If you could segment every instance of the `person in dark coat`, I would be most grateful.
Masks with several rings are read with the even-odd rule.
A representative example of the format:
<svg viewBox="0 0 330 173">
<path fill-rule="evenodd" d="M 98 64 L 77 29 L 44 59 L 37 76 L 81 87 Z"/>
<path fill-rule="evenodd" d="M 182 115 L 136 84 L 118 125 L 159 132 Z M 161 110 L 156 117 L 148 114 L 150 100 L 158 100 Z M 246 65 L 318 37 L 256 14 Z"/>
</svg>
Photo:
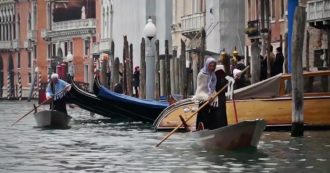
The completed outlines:
<svg viewBox="0 0 330 173">
<path fill-rule="evenodd" d="M 271 72 L 271 76 L 274 76 L 283 72 L 283 67 L 284 57 L 282 52 L 282 48 L 280 47 L 279 46 L 276 50 L 277 52 L 275 58 L 275 60 L 273 64 Z"/>
<path fill-rule="evenodd" d="M 235 79 L 234 89 L 238 89 L 244 87 L 248 85 L 248 82 L 246 78 L 245 77 L 245 73 L 242 73 L 242 72 L 246 67 L 243 61 L 243 58 L 241 56 L 237 56 L 236 59 L 237 59 L 237 63 L 234 67 L 233 72 L 233 76 Z"/>
<path fill-rule="evenodd" d="M 137 66 L 136 65 L 135 70 L 133 74 L 133 85 L 136 95 L 136 97 L 139 97 L 139 91 L 140 75 L 139 66 Z"/>
<path fill-rule="evenodd" d="M 210 112 L 212 116 L 209 116 L 210 123 L 209 124 L 209 129 L 214 129 L 226 126 L 228 125 L 227 121 L 226 106 L 226 98 L 225 94 L 226 90 L 225 90 L 219 94 L 218 97 L 218 107 L 213 107 Z M 225 70 L 223 65 L 217 65 L 215 70 L 215 74 L 217 78 L 216 87 L 215 87 L 217 92 L 221 90 L 227 83 L 227 81 L 225 78 L 226 75 Z"/>
<path fill-rule="evenodd" d="M 260 81 L 267 79 L 267 59 L 265 58 L 261 55 L 260 56 Z"/>
</svg>

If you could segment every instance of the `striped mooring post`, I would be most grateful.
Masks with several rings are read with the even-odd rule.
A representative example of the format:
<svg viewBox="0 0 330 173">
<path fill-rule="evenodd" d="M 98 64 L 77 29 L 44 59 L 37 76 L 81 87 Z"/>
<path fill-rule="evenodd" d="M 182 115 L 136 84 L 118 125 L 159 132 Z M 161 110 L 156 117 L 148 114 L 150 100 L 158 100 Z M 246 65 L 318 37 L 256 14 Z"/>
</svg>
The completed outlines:
<svg viewBox="0 0 330 173">
<path fill-rule="evenodd" d="M 42 81 L 42 77 L 40 71 L 38 74 L 38 96 L 39 94 L 39 90 L 41 90 Z"/>
<path fill-rule="evenodd" d="M 9 100 L 11 96 L 11 92 L 10 81 L 10 72 L 8 72 L 7 79 L 7 99 Z"/>
<path fill-rule="evenodd" d="M 20 72 L 17 73 L 18 77 L 18 81 L 19 91 L 18 97 L 20 97 L 17 99 L 22 100 L 22 87 L 21 76 Z"/>
<path fill-rule="evenodd" d="M 39 92 L 41 89 L 41 82 L 42 78 L 41 77 L 41 73 L 39 72 L 37 72 L 36 76 L 38 76 L 38 80 L 36 85 L 35 94 L 35 98 L 38 98 L 39 96 Z"/>
</svg>

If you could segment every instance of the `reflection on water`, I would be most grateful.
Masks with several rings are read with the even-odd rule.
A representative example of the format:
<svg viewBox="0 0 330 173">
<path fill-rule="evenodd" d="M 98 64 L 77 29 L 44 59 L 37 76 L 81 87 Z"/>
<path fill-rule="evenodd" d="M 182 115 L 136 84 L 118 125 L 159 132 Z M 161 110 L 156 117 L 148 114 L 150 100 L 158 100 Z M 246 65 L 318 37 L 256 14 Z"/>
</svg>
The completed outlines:
<svg viewBox="0 0 330 173">
<path fill-rule="evenodd" d="M 163 132 L 154 132 L 150 124 L 144 124 L 140 122 L 128 123 L 116 122 L 98 115 L 91 117 L 89 112 L 76 108 L 67 110 L 73 118 L 70 129 L 62 130 L 32 128 L 35 124 L 32 114 L 28 116 L 12 127 L 10 125 L 21 116 L 32 109 L 32 103 L 22 102 L 12 102 L 0 101 L 0 142 L 0 172 L 102 172 L 218 172 L 328 172 L 330 168 L 330 156 L 329 152 L 330 146 L 330 131 L 320 131 L 306 132 L 304 138 L 292 138 L 288 132 L 265 132 L 257 150 L 252 148 L 236 151 L 207 151 L 192 145 L 190 140 L 186 140 L 186 133 L 179 133 L 173 136 L 156 149 L 155 145 L 167 134 Z"/>
</svg>

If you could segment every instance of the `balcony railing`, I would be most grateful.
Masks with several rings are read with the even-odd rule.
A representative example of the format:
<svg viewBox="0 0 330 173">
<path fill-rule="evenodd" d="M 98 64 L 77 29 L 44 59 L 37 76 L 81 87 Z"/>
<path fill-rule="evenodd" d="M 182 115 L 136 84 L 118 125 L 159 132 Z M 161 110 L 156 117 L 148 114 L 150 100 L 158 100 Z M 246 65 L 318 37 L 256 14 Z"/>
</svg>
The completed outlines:
<svg viewBox="0 0 330 173">
<path fill-rule="evenodd" d="M 54 22 L 52 25 L 52 31 L 61 31 L 65 30 L 80 29 L 91 28 L 95 28 L 96 26 L 96 19 L 80 19 L 78 20 L 73 20 L 58 22 Z"/>
<path fill-rule="evenodd" d="M 317 21 L 330 20 L 330 1 L 326 0 L 311 0 L 307 2 L 307 21 Z"/>
<path fill-rule="evenodd" d="M 1 50 L 5 50 L 18 49 L 18 47 L 19 49 L 18 40 L 13 40 L 11 41 L 0 41 L 0 48 Z"/>
<path fill-rule="evenodd" d="M 182 34 L 189 37 L 190 34 L 192 36 L 195 32 L 199 32 L 201 29 L 201 28 L 205 26 L 205 13 L 195 13 L 197 14 L 193 14 L 185 16 L 184 15 L 181 19 L 181 22 Z"/>
<path fill-rule="evenodd" d="M 99 43 L 99 51 L 102 52 L 110 51 L 111 47 L 111 42 L 110 38 L 105 38 L 107 39 L 101 39 Z"/>
</svg>

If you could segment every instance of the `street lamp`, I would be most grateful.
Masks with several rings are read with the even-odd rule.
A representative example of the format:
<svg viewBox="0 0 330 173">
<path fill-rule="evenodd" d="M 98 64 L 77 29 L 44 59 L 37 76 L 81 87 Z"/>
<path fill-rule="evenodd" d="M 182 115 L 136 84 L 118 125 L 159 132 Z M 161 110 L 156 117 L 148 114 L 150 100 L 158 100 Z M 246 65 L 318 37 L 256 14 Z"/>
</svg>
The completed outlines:
<svg viewBox="0 0 330 173">
<path fill-rule="evenodd" d="M 151 18 L 149 17 L 147 24 L 145 26 L 144 31 L 145 35 L 148 39 L 148 45 L 146 48 L 146 55 L 145 59 L 146 63 L 146 99 L 153 99 L 154 89 L 154 85 L 155 75 L 154 70 L 155 72 L 155 56 L 152 44 L 152 40 L 156 35 L 156 27 L 153 23 Z"/>
</svg>

